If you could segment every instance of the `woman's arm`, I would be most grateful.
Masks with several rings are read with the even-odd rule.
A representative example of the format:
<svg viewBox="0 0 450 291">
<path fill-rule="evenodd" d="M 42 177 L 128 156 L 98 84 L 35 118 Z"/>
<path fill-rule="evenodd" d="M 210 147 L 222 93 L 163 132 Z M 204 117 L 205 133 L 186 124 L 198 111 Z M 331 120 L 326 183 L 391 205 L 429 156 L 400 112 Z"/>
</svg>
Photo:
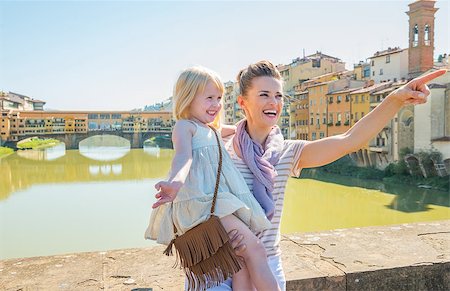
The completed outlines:
<svg viewBox="0 0 450 291">
<path fill-rule="evenodd" d="M 173 129 L 172 136 L 173 146 L 174 144 L 175 155 L 172 161 L 171 169 L 169 175 L 168 181 L 161 181 L 156 184 L 155 187 L 159 192 L 154 196 L 159 200 L 151 207 L 155 208 L 163 204 L 174 200 L 179 190 L 183 185 L 188 175 L 192 162 L 192 138 L 196 129 L 192 123 L 184 120 L 178 120 Z"/>
<path fill-rule="evenodd" d="M 359 121 L 345 133 L 339 135 L 328 137 L 315 141 L 308 141 L 304 147 L 300 158 L 296 167 L 301 169 L 322 166 L 328 164 L 349 153 L 356 151 L 362 147 L 380 132 L 384 126 L 393 118 L 403 105 L 408 104 L 421 104 L 426 102 L 430 92 L 428 88 L 425 84 L 430 81 L 446 73 L 446 69 L 427 74 L 412 80 L 387 96 L 378 106 Z"/>
<path fill-rule="evenodd" d="M 230 125 L 222 124 L 221 127 L 221 134 L 222 138 L 228 137 L 236 132 L 236 126 L 234 125 Z"/>
</svg>

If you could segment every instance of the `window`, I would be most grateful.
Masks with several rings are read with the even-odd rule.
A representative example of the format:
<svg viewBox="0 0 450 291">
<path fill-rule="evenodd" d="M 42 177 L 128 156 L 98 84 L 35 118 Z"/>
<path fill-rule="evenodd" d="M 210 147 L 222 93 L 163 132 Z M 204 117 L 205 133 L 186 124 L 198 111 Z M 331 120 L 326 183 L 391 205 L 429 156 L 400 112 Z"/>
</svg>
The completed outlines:
<svg viewBox="0 0 450 291">
<path fill-rule="evenodd" d="M 371 63 L 372 66 L 374 66 L 374 60 L 372 60 Z"/>
<path fill-rule="evenodd" d="M 375 71 L 372 71 L 372 75 L 375 76 Z"/>
<path fill-rule="evenodd" d="M 364 72 L 363 77 L 367 78 L 365 77 L 370 77 L 370 67 L 368 66 L 364 68 Z"/>
<path fill-rule="evenodd" d="M 386 63 L 390 63 L 390 55 L 387 55 L 386 58 Z"/>
<path fill-rule="evenodd" d="M 325 137 L 324 134 L 324 132 L 320 132 L 320 137 L 319 138 L 321 139 Z"/>
<path fill-rule="evenodd" d="M 418 31 L 418 27 L 417 23 L 414 27 L 413 32 L 413 41 L 412 45 L 413 47 L 417 47 L 418 45 L 418 35 L 419 29 Z"/>
<path fill-rule="evenodd" d="M 383 75 L 383 69 L 381 67 L 380 70 L 379 75 Z"/>
<path fill-rule="evenodd" d="M 316 134 L 314 131 L 312 134 L 312 140 L 315 140 L 316 138 Z"/>
<path fill-rule="evenodd" d="M 429 36 L 430 32 L 430 28 L 428 24 L 426 26 L 425 24 L 424 35 L 424 43 L 426 46 L 430 46 L 430 38 Z"/>
<path fill-rule="evenodd" d="M 329 102 L 330 104 L 333 103 L 333 98 L 331 95 L 329 98 Z"/>
<path fill-rule="evenodd" d="M 342 96 L 338 95 L 340 96 L 337 96 L 337 103 L 340 103 L 342 100 Z"/>
<path fill-rule="evenodd" d="M 315 68 L 315 67 L 320 68 L 321 64 L 321 62 L 320 58 L 316 59 L 313 59 L 312 62 L 312 67 Z"/>
</svg>

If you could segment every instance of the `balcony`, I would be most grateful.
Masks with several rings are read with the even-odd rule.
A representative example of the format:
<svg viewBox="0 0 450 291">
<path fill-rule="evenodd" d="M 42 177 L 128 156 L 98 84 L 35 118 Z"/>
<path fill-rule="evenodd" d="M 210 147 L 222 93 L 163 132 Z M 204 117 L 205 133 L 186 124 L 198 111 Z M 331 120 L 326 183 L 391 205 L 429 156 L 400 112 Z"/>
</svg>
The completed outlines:
<svg viewBox="0 0 450 291">
<path fill-rule="evenodd" d="M 330 122 L 326 125 L 331 126 L 335 125 L 334 124 L 333 122 Z"/>
<path fill-rule="evenodd" d="M 388 153 L 389 151 L 388 152 L 388 147 L 386 146 L 369 146 L 369 150 L 373 152 L 382 153 Z"/>
<path fill-rule="evenodd" d="M 350 121 L 348 120 L 346 121 L 345 121 L 344 125 L 347 126 L 349 125 Z"/>
<path fill-rule="evenodd" d="M 341 126 L 341 121 L 338 121 L 338 123 L 337 121 L 335 125 L 337 126 Z"/>
</svg>

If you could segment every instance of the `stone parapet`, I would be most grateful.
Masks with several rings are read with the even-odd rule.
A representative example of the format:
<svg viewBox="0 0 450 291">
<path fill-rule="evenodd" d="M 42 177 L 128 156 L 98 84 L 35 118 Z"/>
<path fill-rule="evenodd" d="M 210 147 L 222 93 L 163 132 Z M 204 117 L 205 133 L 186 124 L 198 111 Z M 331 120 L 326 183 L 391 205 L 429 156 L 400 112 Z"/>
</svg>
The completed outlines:
<svg viewBox="0 0 450 291">
<path fill-rule="evenodd" d="M 281 243 L 283 264 L 287 281 L 287 290 L 450 290 L 450 220 L 375 227 L 343 229 L 311 233 L 302 233 L 283 236 Z M 182 290 L 184 281 L 182 271 L 171 267 L 176 259 L 162 255 L 163 246 L 145 248 L 116 250 L 100 252 L 79 253 L 53 256 L 0 260 L 0 290 L 162 290 Z"/>
</svg>

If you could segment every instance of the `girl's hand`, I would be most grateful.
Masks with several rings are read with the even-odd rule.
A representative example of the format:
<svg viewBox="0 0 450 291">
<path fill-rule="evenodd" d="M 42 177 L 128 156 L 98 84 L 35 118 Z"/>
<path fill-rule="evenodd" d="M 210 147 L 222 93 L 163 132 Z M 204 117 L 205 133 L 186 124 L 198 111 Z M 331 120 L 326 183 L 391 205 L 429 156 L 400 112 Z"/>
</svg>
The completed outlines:
<svg viewBox="0 0 450 291">
<path fill-rule="evenodd" d="M 441 69 L 421 76 L 414 79 L 409 82 L 403 86 L 394 91 L 389 97 L 397 101 L 401 105 L 414 104 L 414 105 L 426 103 L 427 102 L 427 98 L 430 94 L 429 88 L 425 85 L 430 81 L 446 73 L 448 71 L 445 69 Z"/>
<path fill-rule="evenodd" d="M 173 182 L 161 181 L 156 184 L 155 187 L 159 192 L 155 195 L 155 198 L 158 198 L 157 202 L 152 205 L 152 208 L 156 208 L 165 203 L 173 201 L 176 197 L 178 192 L 183 184 L 180 182 Z"/>
</svg>

